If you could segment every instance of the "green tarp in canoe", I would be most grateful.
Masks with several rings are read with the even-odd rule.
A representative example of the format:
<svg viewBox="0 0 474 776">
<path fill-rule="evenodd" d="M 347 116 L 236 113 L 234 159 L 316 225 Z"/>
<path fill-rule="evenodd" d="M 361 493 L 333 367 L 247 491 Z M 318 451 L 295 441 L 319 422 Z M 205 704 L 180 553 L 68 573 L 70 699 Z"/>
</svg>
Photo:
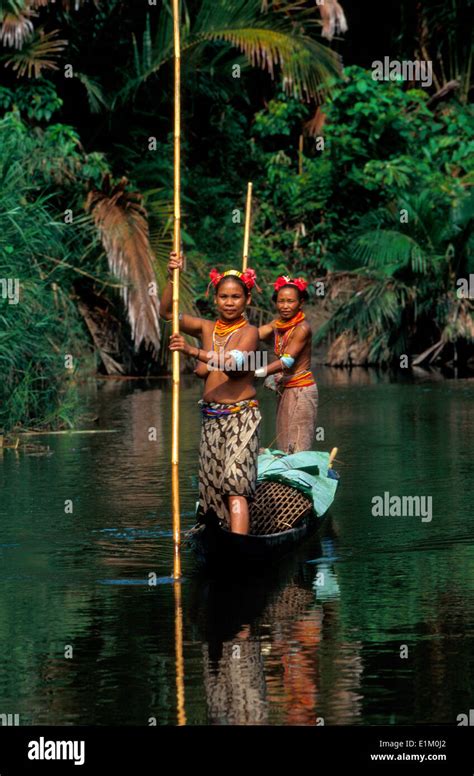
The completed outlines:
<svg viewBox="0 0 474 776">
<path fill-rule="evenodd" d="M 267 449 L 258 456 L 258 481 L 270 480 L 287 484 L 299 490 L 312 500 L 316 514 L 320 517 L 324 515 L 331 505 L 334 499 L 338 484 L 338 480 L 328 476 L 329 452 L 304 451 L 285 456 L 281 451 Z"/>
</svg>

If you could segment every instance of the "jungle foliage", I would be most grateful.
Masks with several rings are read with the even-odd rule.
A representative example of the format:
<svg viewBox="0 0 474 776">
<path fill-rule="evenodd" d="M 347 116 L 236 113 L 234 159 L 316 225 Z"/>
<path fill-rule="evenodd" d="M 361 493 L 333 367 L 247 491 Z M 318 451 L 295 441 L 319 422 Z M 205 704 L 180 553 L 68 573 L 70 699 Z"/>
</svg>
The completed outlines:
<svg viewBox="0 0 474 776">
<path fill-rule="evenodd" d="M 182 3 L 183 82 L 183 244 L 189 259 L 182 304 L 210 312 L 205 292 L 210 267 L 239 265 L 242 250 L 244 200 L 247 179 L 255 183 L 250 262 L 257 268 L 263 292 L 257 303 L 270 311 L 270 282 L 279 272 L 304 273 L 325 283 L 326 295 L 314 303 L 324 306 L 328 322 L 316 335 L 337 344 L 339 356 L 328 356 L 331 363 L 355 363 L 344 343 L 362 343 L 361 363 L 395 364 L 402 353 L 447 354 L 456 342 L 461 348 L 473 341 L 472 302 L 457 295 L 457 281 L 474 272 L 472 253 L 472 111 L 468 103 L 472 56 L 464 20 L 470 0 L 402 2 L 392 14 L 390 31 L 375 41 L 369 31 L 351 35 L 351 17 L 360 12 L 350 4 L 328 0 L 323 9 L 312 2 L 263 2 L 259 0 L 187 0 Z M 2 189 L 0 196 L 0 278 L 20 278 L 23 302 L 15 306 L 0 298 L 2 393 L 1 425 L 69 422 L 67 395 L 74 389 L 74 376 L 64 370 L 64 354 L 76 353 L 77 369 L 91 361 L 91 341 L 77 307 L 74 287 L 78 276 L 87 277 L 98 294 L 115 300 L 137 348 L 146 347 L 145 374 L 163 353 L 163 340 L 156 326 L 156 298 L 147 289 L 163 285 L 171 235 L 172 161 L 172 57 L 170 4 L 144 5 L 115 0 L 95 1 L 0 0 L 0 113 Z M 392 58 L 433 59 L 433 86 L 424 90 L 415 83 L 373 80 L 370 62 L 380 57 L 381 45 Z"/>
</svg>

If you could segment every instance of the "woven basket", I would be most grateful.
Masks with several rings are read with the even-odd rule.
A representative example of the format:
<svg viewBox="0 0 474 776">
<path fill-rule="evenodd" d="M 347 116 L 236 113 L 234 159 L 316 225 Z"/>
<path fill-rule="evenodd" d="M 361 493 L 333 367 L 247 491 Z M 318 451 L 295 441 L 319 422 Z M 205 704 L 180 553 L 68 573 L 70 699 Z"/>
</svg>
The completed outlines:
<svg viewBox="0 0 474 776">
<path fill-rule="evenodd" d="M 300 492 L 293 487 L 277 482 L 266 481 L 257 485 L 255 496 L 250 507 L 251 533 L 255 535 L 265 535 L 279 533 L 292 528 L 307 514 L 312 510 L 312 502 Z"/>
</svg>

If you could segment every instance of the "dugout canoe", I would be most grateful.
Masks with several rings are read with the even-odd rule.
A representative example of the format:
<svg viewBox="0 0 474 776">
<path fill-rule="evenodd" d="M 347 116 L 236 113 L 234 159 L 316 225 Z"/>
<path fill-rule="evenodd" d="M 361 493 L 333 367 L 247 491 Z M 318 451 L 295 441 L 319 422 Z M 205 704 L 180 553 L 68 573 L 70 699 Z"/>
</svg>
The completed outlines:
<svg viewBox="0 0 474 776">
<path fill-rule="evenodd" d="M 189 536 L 189 543 L 200 562 L 213 565 L 235 564 L 244 561 L 252 563 L 261 563 L 275 560 L 289 552 L 318 531 L 320 524 L 316 516 L 307 516 L 295 527 L 273 534 L 253 535 L 255 534 L 241 535 L 235 534 L 221 526 L 215 516 L 207 517 L 206 522 L 195 527 L 195 533 Z"/>
<path fill-rule="evenodd" d="M 294 549 L 319 531 L 337 490 L 339 477 L 331 467 L 335 453 L 319 453 L 311 451 L 286 455 L 278 451 L 267 450 L 259 458 L 258 467 L 259 473 L 256 493 L 250 509 L 251 531 L 247 536 L 231 533 L 212 511 L 198 516 L 198 523 L 187 533 L 187 540 L 201 564 L 225 567 L 243 563 L 252 564 L 272 562 Z"/>
</svg>

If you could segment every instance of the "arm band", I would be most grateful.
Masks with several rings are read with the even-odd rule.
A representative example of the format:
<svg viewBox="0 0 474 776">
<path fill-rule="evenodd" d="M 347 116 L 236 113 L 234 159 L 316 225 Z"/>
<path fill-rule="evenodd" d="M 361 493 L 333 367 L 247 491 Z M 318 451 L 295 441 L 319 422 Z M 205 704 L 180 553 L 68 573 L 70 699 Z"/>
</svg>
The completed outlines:
<svg viewBox="0 0 474 776">
<path fill-rule="evenodd" d="M 288 369 L 292 367 L 295 362 L 295 360 L 291 355 L 287 354 L 283 354 L 280 359 L 284 367 L 288 368 Z"/>
<path fill-rule="evenodd" d="M 243 368 L 244 362 L 244 354 L 240 351 L 236 349 L 229 351 L 229 355 L 232 356 L 235 361 L 236 366 L 237 370 L 241 370 Z"/>
</svg>

